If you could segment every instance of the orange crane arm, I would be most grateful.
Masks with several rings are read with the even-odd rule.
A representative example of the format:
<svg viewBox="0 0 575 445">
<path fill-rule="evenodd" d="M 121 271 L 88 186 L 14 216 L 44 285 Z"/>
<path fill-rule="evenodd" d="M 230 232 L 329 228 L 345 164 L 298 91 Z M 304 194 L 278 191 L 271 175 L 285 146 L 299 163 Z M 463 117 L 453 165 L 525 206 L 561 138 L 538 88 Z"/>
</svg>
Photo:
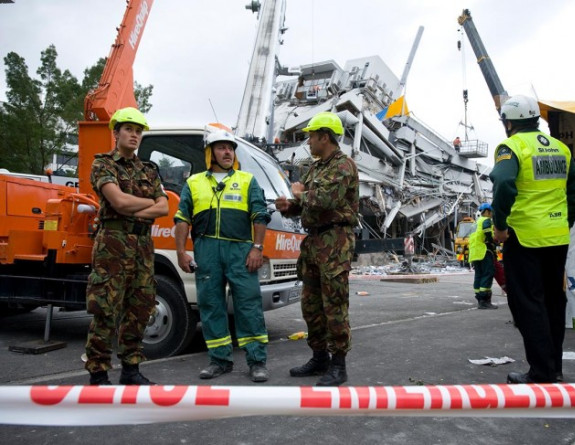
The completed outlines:
<svg viewBox="0 0 575 445">
<path fill-rule="evenodd" d="M 137 107 L 133 87 L 133 64 L 152 4 L 154 0 L 128 0 L 126 10 L 97 88 L 86 95 L 84 106 L 84 121 L 79 123 L 78 177 L 80 193 L 89 194 L 93 193 L 90 181 L 90 173 L 95 154 L 110 151 L 114 145 L 112 133 L 107 127 L 113 113 L 118 109 L 130 106 Z"/>
<path fill-rule="evenodd" d="M 151 8 L 154 0 L 130 0 L 127 5 L 123 20 L 119 28 L 115 43 L 113 44 L 97 88 L 89 93 L 85 99 L 84 114 L 85 120 L 95 120 L 108 121 L 115 111 L 119 108 L 130 106 L 137 107 L 133 89 L 133 65 L 142 34 Z"/>
</svg>

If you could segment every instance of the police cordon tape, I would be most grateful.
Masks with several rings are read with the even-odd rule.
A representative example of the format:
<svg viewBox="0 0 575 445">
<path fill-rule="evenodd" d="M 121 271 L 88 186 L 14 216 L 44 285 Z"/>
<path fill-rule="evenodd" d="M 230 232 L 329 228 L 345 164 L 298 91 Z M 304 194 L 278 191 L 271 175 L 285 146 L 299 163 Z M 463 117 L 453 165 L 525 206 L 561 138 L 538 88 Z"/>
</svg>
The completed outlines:
<svg viewBox="0 0 575 445">
<path fill-rule="evenodd" d="M 575 418 L 575 384 L 541 384 L 495 385 L 478 385 L 339 387 L 219 386 L 0 386 L 0 424 L 57 426 L 118 425 L 199 420 L 249 416 L 289 415 L 302 416 L 398 416 L 501 417 Z"/>
</svg>

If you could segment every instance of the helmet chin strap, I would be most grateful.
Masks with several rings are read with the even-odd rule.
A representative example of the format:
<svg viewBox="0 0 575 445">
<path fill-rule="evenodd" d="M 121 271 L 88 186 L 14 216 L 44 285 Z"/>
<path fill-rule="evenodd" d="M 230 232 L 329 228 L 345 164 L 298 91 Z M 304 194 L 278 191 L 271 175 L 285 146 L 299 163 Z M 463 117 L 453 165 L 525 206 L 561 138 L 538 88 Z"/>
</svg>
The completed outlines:
<svg viewBox="0 0 575 445">
<path fill-rule="evenodd" d="M 230 168 L 226 168 L 224 167 L 218 162 L 216 157 L 213 151 L 213 149 L 211 149 L 212 155 L 212 164 L 214 164 L 214 163 L 220 167 L 223 170 L 227 172 L 228 172 L 233 169 L 233 163 L 232 161 L 232 165 Z M 234 155 L 235 157 L 235 152 Z"/>
<path fill-rule="evenodd" d="M 510 137 L 513 133 L 513 127 L 512 125 L 508 125 L 508 121 L 504 121 L 505 125 L 505 132 L 507 137 Z"/>
<path fill-rule="evenodd" d="M 220 163 L 216 161 L 215 163 L 223 170 L 224 170 L 229 172 L 233 167 L 233 166 L 229 168 L 227 168 L 223 167 Z"/>
</svg>

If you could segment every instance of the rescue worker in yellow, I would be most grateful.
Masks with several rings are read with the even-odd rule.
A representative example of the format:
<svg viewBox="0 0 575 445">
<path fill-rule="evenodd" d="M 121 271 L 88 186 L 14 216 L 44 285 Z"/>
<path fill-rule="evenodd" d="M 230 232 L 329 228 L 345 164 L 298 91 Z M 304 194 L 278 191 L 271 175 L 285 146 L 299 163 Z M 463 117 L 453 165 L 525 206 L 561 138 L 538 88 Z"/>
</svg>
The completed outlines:
<svg viewBox="0 0 575 445">
<path fill-rule="evenodd" d="M 200 372 L 200 379 L 211 379 L 233 370 L 232 339 L 228 327 L 226 285 L 230 288 L 233 301 L 236 335 L 239 346 L 245 351 L 251 380 L 255 382 L 266 382 L 270 376 L 266 367 L 268 337 L 264 319 L 258 272 L 263 263 L 263 245 L 267 224 L 271 218 L 266 205 L 264 193 L 251 173 L 240 171 L 235 151 L 237 144 L 233 135 L 226 130 L 206 131 L 205 142 L 205 157 L 208 170 L 191 176 L 182 189 L 179 207 L 174 219 L 176 224 L 175 237 L 179 268 L 188 273 L 195 272 L 199 308 L 202 328 L 210 359 L 209 365 Z M 186 252 L 186 242 L 190 229 L 194 247 L 193 257 Z"/>
<path fill-rule="evenodd" d="M 493 185 L 493 212 L 494 236 L 497 241 L 504 242 L 503 253 L 509 306 L 516 325 L 522 336 L 529 369 L 526 373 L 512 372 L 507 375 L 507 383 L 552 383 L 562 379 L 562 349 L 565 333 L 566 294 L 564 288 L 565 263 L 570 240 L 569 229 L 575 218 L 575 169 L 569 148 L 560 141 L 538 130 L 540 112 L 537 100 L 526 96 L 514 96 L 507 100 L 501 108 L 501 118 L 505 126 L 508 137 L 496 148 L 494 166 L 490 175 Z"/>
<path fill-rule="evenodd" d="M 490 203 L 482 203 L 479 207 L 480 216 L 476 223 L 476 230 L 471 235 L 469 241 L 469 260 L 474 268 L 474 287 L 475 297 L 478 302 L 478 309 L 498 309 L 498 307 L 492 304 L 492 285 L 495 271 L 494 260 L 496 253 L 496 247 L 492 235 L 493 231 L 491 217 L 492 209 Z"/>
</svg>

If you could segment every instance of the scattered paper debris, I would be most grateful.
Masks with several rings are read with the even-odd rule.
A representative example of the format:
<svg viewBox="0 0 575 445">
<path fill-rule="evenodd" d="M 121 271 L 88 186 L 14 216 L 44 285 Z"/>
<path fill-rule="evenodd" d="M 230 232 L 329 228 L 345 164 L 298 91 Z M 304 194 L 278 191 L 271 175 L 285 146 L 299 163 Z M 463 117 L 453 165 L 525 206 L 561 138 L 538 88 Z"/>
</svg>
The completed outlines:
<svg viewBox="0 0 575 445">
<path fill-rule="evenodd" d="M 365 291 L 360 291 L 356 292 L 356 295 L 361 296 L 365 296 L 369 295 L 369 293 Z"/>
<path fill-rule="evenodd" d="M 506 356 L 499 358 L 487 357 L 483 359 L 467 359 L 472 363 L 478 365 L 486 365 L 495 366 L 503 364 L 515 362 L 515 360 Z"/>
<path fill-rule="evenodd" d="M 568 351 L 564 351 L 562 356 L 563 360 L 575 360 L 575 352 Z"/>
</svg>

